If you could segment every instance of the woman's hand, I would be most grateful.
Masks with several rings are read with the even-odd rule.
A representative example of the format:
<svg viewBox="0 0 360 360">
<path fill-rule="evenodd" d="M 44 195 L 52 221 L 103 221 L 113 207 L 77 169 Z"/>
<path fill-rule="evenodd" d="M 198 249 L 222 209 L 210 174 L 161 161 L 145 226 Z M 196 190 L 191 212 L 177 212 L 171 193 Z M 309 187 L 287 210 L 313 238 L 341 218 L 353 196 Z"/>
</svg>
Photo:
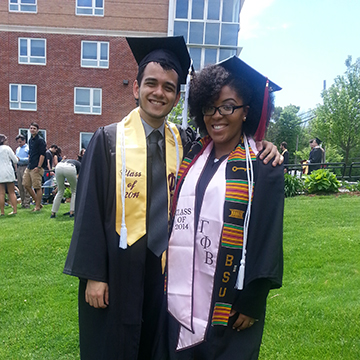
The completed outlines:
<svg viewBox="0 0 360 360">
<path fill-rule="evenodd" d="M 250 327 L 254 324 L 256 320 L 253 318 L 240 313 L 237 319 L 233 325 L 233 329 L 239 331 L 244 330 Z M 237 313 L 233 308 L 230 313 L 230 317 L 235 315 Z"/>
</svg>

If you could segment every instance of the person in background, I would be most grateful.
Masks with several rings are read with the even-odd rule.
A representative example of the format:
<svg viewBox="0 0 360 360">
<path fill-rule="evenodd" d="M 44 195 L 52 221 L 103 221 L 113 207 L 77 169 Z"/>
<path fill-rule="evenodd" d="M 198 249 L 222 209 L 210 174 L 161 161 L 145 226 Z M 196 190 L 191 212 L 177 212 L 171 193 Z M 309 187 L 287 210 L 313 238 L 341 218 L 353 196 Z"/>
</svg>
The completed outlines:
<svg viewBox="0 0 360 360">
<path fill-rule="evenodd" d="M 81 162 L 86 150 L 87 149 L 82 148 L 79 153 L 78 155 L 78 159 L 76 159 L 80 162 Z"/>
<path fill-rule="evenodd" d="M 46 148 L 46 143 L 43 138 L 39 136 L 39 126 L 36 122 L 32 122 L 29 129 L 30 131 L 31 137 L 29 141 L 29 163 L 27 168 L 24 173 L 23 180 L 23 184 L 26 189 L 29 193 L 35 202 L 35 208 L 31 211 L 36 212 L 41 211 L 42 187 L 42 179 L 44 172 L 43 164 L 45 166 L 44 162 L 45 158 Z"/>
<path fill-rule="evenodd" d="M 282 234 L 284 199 L 284 179 L 282 166 L 273 167 L 260 161 L 253 137 L 257 140 L 263 139 L 273 106 L 271 93 L 281 89 L 235 56 L 218 64 L 204 68 L 199 74 L 195 74 L 190 86 L 189 103 L 190 116 L 194 117 L 197 127 L 209 134 L 194 145 L 180 167 L 172 211 L 173 222 L 168 251 L 167 286 L 168 311 L 171 315 L 169 321 L 169 347 L 171 360 L 226 360 L 231 359 L 254 360 L 258 358 L 264 325 L 266 300 L 270 289 L 281 287 L 283 267 Z"/>
<path fill-rule="evenodd" d="M 71 191 L 71 197 L 69 217 L 74 217 L 75 205 L 76 194 L 77 180 L 78 175 L 80 171 L 81 164 L 78 160 L 66 159 L 57 164 L 55 168 L 55 175 L 58 191 L 53 202 L 51 218 L 55 218 L 58 211 L 64 194 L 65 188 L 65 179 L 69 182 Z"/>
<path fill-rule="evenodd" d="M 54 162 L 53 164 L 54 157 L 57 153 L 57 149 L 58 149 L 57 145 L 54 144 L 50 146 L 50 148 L 46 151 L 45 158 L 45 164 L 44 169 L 49 171 L 53 170 L 53 167 L 55 167 Z"/>
<path fill-rule="evenodd" d="M 282 152 L 281 154 L 284 158 L 284 174 L 287 173 L 288 173 L 288 169 L 287 165 L 289 164 L 289 154 L 287 148 L 287 142 L 283 141 L 280 146 L 280 148 Z"/>
<path fill-rule="evenodd" d="M 308 174 L 309 174 L 313 171 L 320 169 L 321 165 L 323 161 L 323 154 L 324 152 L 320 145 L 322 141 L 318 138 L 317 137 L 314 139 L 310 140 L 310 145 L 311 149 L 308 162 L 309 163 L 309 167 Z"/>
<path fill-rule="evenodd" d="M 23 185 L 22 180 L 23 182 L 23 176 L 29 162 L 29 147 L 26 142 L 26 138 L 21 134 L 16 136 L 16 141 L 19 145 L 17 148 L 15 153 L 18 159 L 17 168 L 17 179 L 18 185 L 21 201 L 21 207 L 26 209 L 30 209 L 30 195 Z"/>
<path fill-rule="evenodd" d="M 58 145 L 56 153 L 54 156 L 54 167 L 55 169 L 56 165 L 64 159 L 66 159 L 66 156 L 63 157 L 62 154 L 62 150 Z"/>
<path fill-rule="evenodd" d="M 16 171 L 16 164 L 18 163 L 18 159 L 11 148 L 8 145 L 8 139 L 4 134 L 0 134 L 0 204 L 1 216 L 4 216 L 5 212 L 5 193 L 6 191 L 5 186 L 7 188 L 9 199 L 13 209 L 8 215 L 17 215 L 17 197 L 16 199 L 14 180 L 15 182 L 15 176 L 14 167 Z"/>
</svg>

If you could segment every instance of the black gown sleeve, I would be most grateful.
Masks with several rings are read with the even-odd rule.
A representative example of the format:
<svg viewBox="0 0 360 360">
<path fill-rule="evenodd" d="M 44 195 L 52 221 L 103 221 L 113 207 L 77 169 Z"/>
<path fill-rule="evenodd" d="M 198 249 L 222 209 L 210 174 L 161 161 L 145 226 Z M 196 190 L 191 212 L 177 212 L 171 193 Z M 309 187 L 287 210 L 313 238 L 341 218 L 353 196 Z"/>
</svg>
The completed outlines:
<svg viewBox="0 0 360 360">
<path fill-rule="evenodd" d="M 282 246 L 283 232 L 284 188 L 284 183 L 283 166 L 272 167 L 271 163 L 265 164 L 261 161 L 257 161 L 255 172 L 255 188 L 252 205 L 247 246 L 245 274 L 245 284 L 244 289 L 238 292 L 235 300 L 233 306 L 236 311 L 255 318 L 259 317 L 264 308 L 268 294 L 270 289 L 281 287 L 282 283 L 283 267 L 283 250 Z"/>
<path fill-rule="evenodd" d="M 183 157 L 185 157 L 191 148 L 193 143 L 198 140 L 200 139 L 196 134 L 195 132 L 190 126 L 188 127 L 184 130 L 179 126 L 181 125 L 177 125 L 177 127 L 179 131 L 182 142 L 183 148 Z"/>
<path fill-rule="evenodd" d="M 80 278 L 96 280 L 97 281 L 108 282 L 107 263 L 108 262 L 106 236 L 106 205 L 108 196 L 107 191 L 109 188 L 109 178 L 111 162 L 110 155 L 110 147 L 107 135 L 103 128 L 99 128 L 93 136 L 83 158 L 77 188 L 75 219 L 74 229 L 70 246 L 64 269 L 65 274 L 76 276 Z"/>
</svg>

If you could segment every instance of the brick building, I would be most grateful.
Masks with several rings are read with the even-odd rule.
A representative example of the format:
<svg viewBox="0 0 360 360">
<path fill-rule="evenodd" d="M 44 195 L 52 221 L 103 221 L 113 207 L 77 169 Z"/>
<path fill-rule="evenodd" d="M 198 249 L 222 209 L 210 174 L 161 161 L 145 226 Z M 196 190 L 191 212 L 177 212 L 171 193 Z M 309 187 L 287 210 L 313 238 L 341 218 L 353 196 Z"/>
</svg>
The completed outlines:
<svg viewBox="0 0 360 360">
<path fill-rule="evenodd" d="M 30 123 L 35 120 L 39 125 L 48 145 L 54 143 L 60 146 L 67 157 L 75 158 L 81 148 L 86 146 L 93 132 L 100 126 L 118 121 L 135 106 L 132 91 L 132 84 L 136 76 L 137 67 L 124 36 L 151 36 L 184 35 L 196 68 L 225 58 L 241 51 L 236 42 L 239 29 L 239 15 L 244 0 L 60 0 L 2 0 L 0 4 L 0 132 L 9 137 L 11 148 L 16 149 L 15 136 L 21 132 L 26 134 Z"/>
</svg>

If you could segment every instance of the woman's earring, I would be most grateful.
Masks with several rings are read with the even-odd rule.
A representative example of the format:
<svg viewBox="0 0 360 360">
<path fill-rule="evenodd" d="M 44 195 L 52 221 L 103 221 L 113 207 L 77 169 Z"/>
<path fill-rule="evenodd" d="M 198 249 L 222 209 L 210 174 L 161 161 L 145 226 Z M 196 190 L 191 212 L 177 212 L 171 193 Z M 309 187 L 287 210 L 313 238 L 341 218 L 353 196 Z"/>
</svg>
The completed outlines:
<svg viewBox="0 0 360 360">
<path fill-rule="evenodd" d="M 247 121 L 246 120 L 246 115 L 243 119 L 243 122 Z"/>
</svg>

